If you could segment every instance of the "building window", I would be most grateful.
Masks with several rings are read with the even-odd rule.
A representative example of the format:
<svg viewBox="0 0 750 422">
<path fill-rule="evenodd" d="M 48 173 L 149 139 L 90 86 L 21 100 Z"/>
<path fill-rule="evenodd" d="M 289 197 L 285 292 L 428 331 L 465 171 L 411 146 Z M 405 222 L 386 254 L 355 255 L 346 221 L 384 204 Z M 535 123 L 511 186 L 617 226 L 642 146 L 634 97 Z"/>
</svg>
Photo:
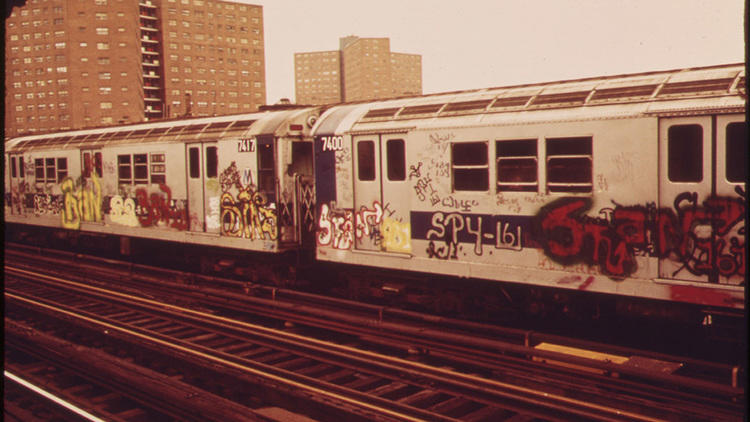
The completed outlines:
<svg viewBox="0 0 750 422">
<path fill-rule="evenodd" d="M 485 142 L 469 142 L 465 143 L 452 143 L 451 154 L 453 185 L 453 191 L 488 191 L 489 185 L 488 144 Z"/>
<path fill-rule="evenodd" d="M 703 129 L 701 125 L 695 124 L 677 125 L 669 127 L 668 132 L 668 179 L 672 182 L 682 182 L 693 183 L 702 181 L 703 177 Z"/>
<path fill-rule="evenodd" d="M 96 34 L 99 35 L 108 35 L 108 28 L 104 27 L 99 27 L 97 28 L 96 29 Z"/>
<path fill-rule="evenodd" d="M 536 138 L 531 140 L 510 140 L 496 141 L 497 186 L 497 191 L 513 191 L 538 192 L 538 165 L 537 142 Z"/>
<path fill-rule="evenodd" d="M 547 188 L 548 192 L 560 192 L 581 193 L 592 192 L 592 173 L 592 137 L 575 137 L 573 138 L 558 138 L 546 140 L 546 154 Z"/>
</svg>

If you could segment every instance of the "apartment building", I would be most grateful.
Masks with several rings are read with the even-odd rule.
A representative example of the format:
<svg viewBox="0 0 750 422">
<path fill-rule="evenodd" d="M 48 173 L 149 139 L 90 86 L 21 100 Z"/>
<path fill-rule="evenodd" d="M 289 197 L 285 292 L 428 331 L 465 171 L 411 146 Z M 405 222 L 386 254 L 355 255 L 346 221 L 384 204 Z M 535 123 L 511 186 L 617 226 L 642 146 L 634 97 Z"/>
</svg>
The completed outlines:
<svg viewBox="0 0 750 422">
<path fill-rule="evenodd" d="M 296 102 L 302 104 L 327 104 L 348 101 L 370 100 L 410 95 L 418 95 L 422 93 L 421 55 L 391 52 L 389 38 L 362 38 L 354 36 L 340 38 L 339 50 L 299 53 L 295 53 L 295 88 Z"/>
<path fill-rule="evenodd" d="M 27 0 L 24 5 L 14 7 L 6 21 L 6 94 L 5 137 L 26 133 L 45 132 L 189 116 L 202 116 L 256 111 L 266 100 L 262 7 L 226 1 L 202 0 Z"/>
</svg>

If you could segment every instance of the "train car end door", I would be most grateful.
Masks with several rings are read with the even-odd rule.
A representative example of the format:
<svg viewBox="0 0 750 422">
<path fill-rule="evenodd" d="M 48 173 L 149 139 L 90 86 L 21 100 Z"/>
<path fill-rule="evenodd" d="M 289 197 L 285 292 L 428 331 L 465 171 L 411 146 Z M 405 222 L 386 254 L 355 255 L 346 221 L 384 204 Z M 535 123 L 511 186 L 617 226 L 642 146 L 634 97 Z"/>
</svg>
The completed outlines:
<svg viewBox="0 0 750 422">
<path fill-rule="evenodd" d="M 665 118 L 660 121 L 659 138 L 659 206 L 655 233 L 659 266 L 659 277 L 665 279 L 736 285 L 743 283 L 746 271 L 745 254 L 745 214 L 747 197 L 744 180 L 747 174 L 747 128 L 742 115 L 730 115 Z"/>
</svg>

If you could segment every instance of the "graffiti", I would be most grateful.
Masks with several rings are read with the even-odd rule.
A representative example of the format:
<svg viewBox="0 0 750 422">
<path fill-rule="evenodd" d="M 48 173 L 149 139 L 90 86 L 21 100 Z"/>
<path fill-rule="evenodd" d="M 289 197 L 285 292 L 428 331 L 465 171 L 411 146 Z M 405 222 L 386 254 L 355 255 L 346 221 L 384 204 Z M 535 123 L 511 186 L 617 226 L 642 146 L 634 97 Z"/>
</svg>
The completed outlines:
<svg viewBox="0 0 750 422">
<path fill-rule="evenodd" d="M 599 173 L 596 177 L 597 183 L 597 187 L 599 192 L 604 192 L 608 191 L 609 188 L 607 180 L 605 176 Z"/>
<path fill-rule="evenodd" d="M 457 199 L 452 196 L 447 197 L 442 199 L 441 203 L 443 207 L 451 208 L 466 212 L 471 212 L 473 206 L 479 206 L 479 201 L 474 199 L 470 200 L 461 199 Z"/>
<path fill-rule="evenodd" d="M 19 181 L 21 182 L 11 184 L 11 192 L 6 194 L 6 203 L 11 209 L 11 213 L 18 214 L 25 214 L 25 200 L 28 189 L 30 191 L 29 187 L 25 181 Z"/>
<path fill-rule="evenodd" d="M 632 179 L 634 172 L 634 165 L 630 154 L 623 152 L 621 152 L 613 157 L 614 167 L 615 165 L 615 170 L 614 174 L 617 175 L 617 181 L 624 181 Z"/>
<path fill-rule="evenodd" d="M 419 200 L 423 202 L 428 198 L 430 199 L 430 202 L 432 206 L 439 204 L 441 200 L 437 192 L 432 185 L 432 180 L 429 176 L 425 176 L 418 179 L 414 189 L 416 193 Z"/>
<path fill-rule="evenodd" d="M 673 276 L 684 269 L 695 275 L 724 276 L 742 275 L 746 274 L 745 253 L 745 228 L 743 219 L 746 208 L 743 191 L 742 198 L 712 197 L 699 204 L 697 193 L 682 193 L 675 198 L 674 209 L 656 207 L 654 203 L 643 206 L 617 206 L 602 210 L 599 217 L 590 217 L 585 214 L 591 206 L 591 200 L 580 198 L 564 198 L 542 208 L 534 223 L 536 233 L 549 257 L 565 265 L 582 261 L 590 265 L 598 265 L 603 273 L 617 277 L 631 275 L 637 268 L 635 257 L 641 255 L 652 256 L 679 261 L 684 265 L 675 272 Z"/>
<path fill-rule="evenodd" d="M 382 246 L 384 250 L 389 252 L 410 253 L 411 251 L 411 241 L 410 224 L 407 222 L 403 222 L 390 218 L 384 218 L 382 222 L 382 233 L 383 237 Z"/>
<path fill-rule="evenodd" d="M 220 226 L 220 196 L 213 196 L 208 199 L 208 211 L 205 217 L 205 220 L 207 229 L 218 229 Z"/>
<path fill-rule="evenodd" d="M 183 200 L 183 206 L 178 206 L 176 200 L 172 199 L 171 189 L 165 184 L 160 184 L 159 189 L 162 193 L 158 192 L 154 192 L 149 195 L 145 188 L 140 188 L 136 190 L 136 215 L 142 227 L 151 227 L 162 225 L 180 230 L 187 230 L 189 223 L 186 206 L 185 208 Z"/>
<path fill-rule="evenodd" d="M 33 208 L 35 216 L 56 215 L 60 213 L 62 208 L 62 201 L 61 196 L 45 193 L 36 193 L 33 197 Z"/>
<path fill-rule="evenodd" d="M 64 228 L 72 229 L 76 230 L 80 228 L 81 222 L 102 222 L 102 191 L 100 183 L 96 174 L 92 174 L 90 183 L 83 179 L 77 183 L 72 178 L 68 177 L 63 180 L 61 184 L 61 188 L 63 199 L 63 206 L 61 210 L 61 223 Z"/>
<path fill-rule="evenodd" d="M 441 133 L 438 132 L 429 134 L 429 140 L 432 145 L 437 147 L 440 151 L 444 153 L 447 149 L 449 145 L 449 141 L 455 138 L 455 134 L 451 132 L 447 133 Z"/>
<path fill-rule="evenodd" d="M 447 217 L 443 212 L 439 212 L 432 215 L 432 227 L 427 233 L 427 239 L 436 238 L 443 241 L 446 245 L 436 248 L 434 242 L 430 241 L 426 252 L 430 258 L 447 259 L 457 259 L 458 236 L 458 232 L 463 230 L 465 224 L 463 216 L 457 213 L 449 214 Z"/>
<path fill-rule="evenodd" d="M 434 170 L 434 175 L 437 177 L 450 177 L 450 170 L 451 168 L 448 162 L 441 161 L 439 162 L 432 159 L 431 162 L 431 166 Z"/>
<path fill-rule="evenodd" d="M 522 206 L 518 197 L 508 197 L 500 193 L 496 194 L 496 205 L 500 206 L 501 205 L 506 207 L 512 212 L 517 214 L 521 212 Z M 546 202 L 546 200 L 542 199 L 542 202 Z"/>
<path fill-rule="evenodd" d="M 402 223 L 395 220 L 390 221 L 388 227 L 390 231 L 387 237 L 382 233 L 383 228 L 381 225 L 386 217 L 391 215 L 395 212 L 388 209 L 388 205 L 383 206 L 375 200 L 371 209 L 364 206 L 357 212 L 345 209 L 333 209 L 326 204 L 322 204 L 318 227 L 317 241 L 320 246 L 330 246 L 337 249 L 350 249 L 355 241 L 360 241 L 368 239 L 385 250 L 401 251 L 410 248 L 408 223 Z M 405 232 L 407 240 L 403 238 Z"/>
<path fill-rule="evenodd" d="M 489 244 L 496 250 L 506 250 L 521 251 L 523 247 L 523 230 L 521 222 L 498 216 L 468 215 L 457 213 L 446 214 L 442 212 L 437 212 L 431 215 L 430 227 L 426 231 L 424 238 L 430 241 L 426 252 L 429 257 L 441 259 L 458 259 L 459 243 L 466 243 L 473 244 L 472 250 L 476 256 L 482 256 L 485 252 L 484 247 Z M 413 218 L 420 218 L 419 213 L 412 213 Z M 415 233 L 414 238 L 422 238 L 421 233 Z M 443 245 L 437 246 L 436 241 L 442 241 Z"/>
<path fill-rule="evenodd" d="M 561 285 L 573 285 L 578 284 L 578 290 L 584 290 L 588 289 L 595 280 L 593 276 L 588 276 L 585 280 L 579 275 L 569 275 L 557 280 L 556 284 Z"/>
<path fill-rule="evenodd" d="M 317 241 L 320 246 L 330 246 L 336 249 L 340 249 L 347 250 L 351 248 L 354 240 L 353 235 L 354 231 L 353 218 L 353 212 L 350 210 L 331 210 L 327 204 L 322 204 L 318 228 Z"/>
<path fill-rule="evenodd" d="M 228 168 L 224 170 L 220 176 L 220 184 L 222 191 L 219 204 L 220 210 L 220 230 L 222 235 L 249 239 L 276 240 L 278 236 L 276 211 L 275 204 L 268 202 L 263 194 L 255 190 L 250 172 L 246 171 L 241 178 L 235 162 L 232 162 Z"/>
<path fill-rule="evenodd" d="M 379 202 L 375 201 L 373 203 L 373 208 L 369 209 L 363 206 L 360 209 L 355 215 L 355 240 L 359 241 L 367 237 L 377 245 L 382 239 L 380 231 L 380 225 L 383 219 L 385 212 L 388 211 L 388 204 L 384 208 Z M 392 210 L 389 214 L 393 214 Z"/>
<path fill-rule="evenodd" d="M 421 168 L 423 164 L 424 163 L 420 162 L 415 166 L 416 165 L 410 165 L 409 168 L 409 180 L 411 180 L 414 178 L 420 178 L 421 176 Z"/>
<path fill-rule="evenodd" d="M 136 215 L 136 206 L 133 198 L 124 198 L 119 195 L 114 195 L 109 202 L 110 209 L 109 214 L 110 220 L 114 223 L 130 227 L 139 227 L 139 221 Z"/>
</svg>

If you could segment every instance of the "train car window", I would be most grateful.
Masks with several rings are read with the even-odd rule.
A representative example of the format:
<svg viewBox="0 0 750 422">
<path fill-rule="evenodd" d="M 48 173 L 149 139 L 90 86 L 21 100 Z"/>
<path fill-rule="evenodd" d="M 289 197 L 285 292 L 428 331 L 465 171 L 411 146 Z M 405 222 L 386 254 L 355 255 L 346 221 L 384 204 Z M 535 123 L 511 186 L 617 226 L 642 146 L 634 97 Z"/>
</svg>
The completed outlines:
<svg viewBox="0 0 750 422">
<path fill-rule="evenodd" d="M 210 178 L 214 178 L 218 176 L 218 160 L 217 147 L 213 146 L 206 147 L 206 177 Z"/>
<path fill-rule="evenodd" d="M 588 193 L 592 192 L 593 182 L 592 173 L 592 137 L 575 137 L 571 138 L 546 138 L 546 154 L 547 188 L 548 192 Z"/>
<path fill-rule="evenodd" d="M 34 160 L 35 168 L 35 173 L 36 183 L 40 183 L 44 182 L 45 176 L 44 178 L 45 174 L 44 159 L 38 158 Z"/>
<path fill-rule="evenodd" d="M 131 184 L 132 180 L 131 155 L 118 155 L 118 184 Z"/>
<path fill-rule="evenodd" d="M 68 172 L 67 169 L 67 158 L 58 158 L 57 161 L 57 183 L 61 183 L 64 178 L 67 177 Z"/>
<path fill-rule="evenodd" d="M 538 168 L 537 139 L 531 139 L 529 140 L 510 140 L 496 141 L 497 183 L 497 191 L 511 191 L 534 192 L 538 192 Z"/>
<path fill-rule="evenodd" d="M 747 137 L 747 122 L 735 122 L 727 125 L 726 132 L 726 178 L 729 182 L 738 183 L 746 182 L 747 176 L 748 138 Z"/>
<path fill-rule="evenodd" d="M 25 176 L 25 163 L 23 157 L 24 156 L 18 156 L 19 178 L 24 178 Z"/>
<path fill-rule="evenodd" d="M 451 160 L 452 164 L 453 191 L 488 191 L 489 185 L 488 142 L 470 142 L 468 143 L 453 143 L 451 148 L 452 156 Z"/>
<path fill-rule="evenodd" d="M 359 181 L 375 181 L 375 154 L 374 141 L 361 141 L 357 143 L 358 176 Z"/>
<path fill-rule="evenodd" d="M 190 178 L 195 179 L 200 177 L 199 147 L 189 147 L 189 174 Z"/>
<path fill-rule="evenodd" d="M 150 182 L 156 184 L 162 184 L 166 183 L 166 176 L 165 155 L 161 153 L 150 153 Z"/>
<path fill-rule="evenodd" d="M 134 184 L 148 184 L 148 154 L 133 154 L 133 164 Z"/>
<path fill-rule="evenodd" d="M 695 124 L 677 125 L 669 127 L 668 132 L 668 177 L 671 182 L 700 182 L 703 178 L 703 129 L 701 125 Z"/>
<path fill-rule="evenodd" d="M 46 158 L 45 161 L 46 172 L 45 173 L 45 181 L 48 183 L 56 183 L 56 179 L 55 158 Z"/>
<path fill-rule="evenodd" d="M 13 178 L 17 178 L 17 160 L 15 156 L 14 156 L 12 157 L 11 158 L 11 177 Z"/>
<path fill-rule="evenodd" d="M 387 141 L 386 145 L 387 153 L 387 162 L 388 168 L 387 170 L 388 180 L 393 181 L 404 181 L 406 177 L 405 146 L 404 139 L 392 139 Z"/>
</svg>

